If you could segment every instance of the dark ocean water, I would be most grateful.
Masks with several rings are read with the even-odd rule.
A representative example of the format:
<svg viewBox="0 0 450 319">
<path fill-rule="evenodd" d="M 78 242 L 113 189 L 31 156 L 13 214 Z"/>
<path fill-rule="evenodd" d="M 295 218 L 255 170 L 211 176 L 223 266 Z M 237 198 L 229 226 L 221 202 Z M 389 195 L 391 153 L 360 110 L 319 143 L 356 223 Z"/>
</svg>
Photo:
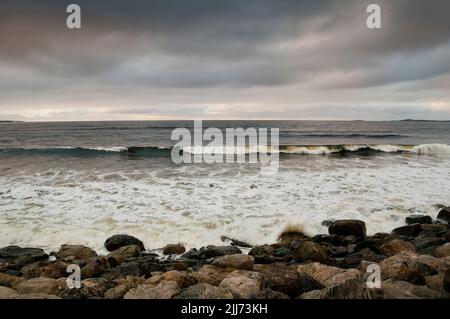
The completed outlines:
<svg viewBox="0 0 450 319">
<path fill-rule="evenodd" d="M 176 128 L 192 128 L 193 121 L 148 121 L 139 122 L 4 123 L 0 123 L 0 246 L 12 244 L 56 249 L 61 243 L 83 244 L 101 249 L 105 237 L 117 233 L 127 233 L 138 236 L 151 248 L 157 248 L 169 242 L 183 242 L 190 246 L 220 243 L 220 237 L 224 234 L 254 243 L 272 242 L 286 225 L 300 225 L 313 235 L 327 230 L 320 224 L 324 219 L 353 218 L 366 220 L 369 233 L 388 231 L 402 224 L 405 217 L 411 213 L 436 214 L 438 205 L 450 205 L 450 122 L 403 122 L 243 121 L 203 121 L 203 128 L 280 128 L 280 168 L 278 173 L 269 176 L 261 175 L 259 164 L 200 164 L 176 165 L 170 159 L 171 133 Z"/>
</svg>

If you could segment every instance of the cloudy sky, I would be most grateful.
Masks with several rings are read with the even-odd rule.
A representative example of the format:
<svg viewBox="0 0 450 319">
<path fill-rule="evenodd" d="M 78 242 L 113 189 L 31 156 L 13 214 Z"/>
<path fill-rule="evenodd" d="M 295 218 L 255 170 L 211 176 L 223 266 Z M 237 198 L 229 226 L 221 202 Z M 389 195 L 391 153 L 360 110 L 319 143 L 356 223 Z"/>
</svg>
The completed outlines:
<svg viewBox="0 0 450 319">
<path fill-rule="evenodd" d="M 442 120 L 450 118 L 450 0 L 369 0 L 314 1 L 288 0 L 137 0 L 131 1 L 53 0 L 2 0 L 0 4 L 0 120 L 52 121 L 57 120 L 134 120 L 157 119 L 349 119 L 382 120 L 413 118 Z M 82 30 L 69 30 L 66 26 L 66 5 L 78 3 L 82 10 Z M 382 7 L 382 29 L 371 30 L 366 27 L 366 6 L 375 2 Z"/>
</svg>

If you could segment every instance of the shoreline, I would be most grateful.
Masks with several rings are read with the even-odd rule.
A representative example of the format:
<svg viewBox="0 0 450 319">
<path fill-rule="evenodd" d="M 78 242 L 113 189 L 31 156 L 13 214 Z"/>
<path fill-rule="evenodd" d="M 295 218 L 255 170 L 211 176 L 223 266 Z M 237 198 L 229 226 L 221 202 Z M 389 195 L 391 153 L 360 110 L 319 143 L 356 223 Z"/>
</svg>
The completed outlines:
<svg viewBox="0 0 450 319">
<path fill-rule="evenodd" d="M 427 215 L 411 215 L 406 218 L 405 225 L 397 228 L 388 233 L 379 233 L 367 237 L 365 223 L 358 220 L 323 221 L 328 228 L 328 234 L 320 234 L 310 237 L 295 229 L 288 229 L 281 234 L 277 242 L 270 245 L 253 246 L 241 241 L 226 237 L 220 239 L 230 245 L 218 246 L 211 245 L 188 250 L 181 244 L 169 244 L 160 250 L 146 250 L 143 243 L 137 238 L 129 235 L 113 235 L 103 243 L 109 254 L 100 256 L 91 248 L 80 245 L 62 245 L 58 251 L 48 254 L 41 249 L 9 246 L 0 249 L 0 299 L 85 299 L 94 298 L 117 299 L 284 299 L 292 298 L 309 299 L 391 299 L 416 298 L 435 299 L 450 299 L 450 207 L 440 209 L 435 220 Z M 69 289 L 67 280 L 69 264 L 81 271 L 80 287 Z"/>
</svg>

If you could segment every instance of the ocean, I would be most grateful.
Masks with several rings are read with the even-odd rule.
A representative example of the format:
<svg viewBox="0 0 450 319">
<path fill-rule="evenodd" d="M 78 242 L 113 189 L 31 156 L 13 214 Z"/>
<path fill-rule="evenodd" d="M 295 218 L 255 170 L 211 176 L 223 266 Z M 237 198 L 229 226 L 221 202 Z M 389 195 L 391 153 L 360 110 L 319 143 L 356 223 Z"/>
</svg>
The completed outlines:
<svg viewBox="0 0 450 319">
<path fill-rule="evenodd" d="M 322 221 L 349 218 L 365 220 L 369 234 L 388 231 L 403 224 L 406 216 L 417 213 L 435 216 L 440 206 L 450 204 L 450 122 L 395 121 L 383 122 L 347 121 L 203 121 L 203 128 L 280 128 L 280 168 L 277 174 L 261 174 L 259 164 L 174 164 L 169 156 L 174 142 L 170 140 L 172 130 L 182 127 L 193 128 L 193 121 L 138 121 L 123 122 L 0 123 L 0 247 L 13 244 L 55 250 L 62 244 L 84 244 L 102 252 L 105 239 L 112 234 L 125 233 L 139 237 L 149 249 L 157 249 L 169 243 L 183 243 L 190 247 L 199 247 L 209 244 L 221 244 L 221 236 L 225 235 L 254 244 L 273 243 L 285 227 L 298 227 L 310 235 L 328 232 Z"/>
</svg>

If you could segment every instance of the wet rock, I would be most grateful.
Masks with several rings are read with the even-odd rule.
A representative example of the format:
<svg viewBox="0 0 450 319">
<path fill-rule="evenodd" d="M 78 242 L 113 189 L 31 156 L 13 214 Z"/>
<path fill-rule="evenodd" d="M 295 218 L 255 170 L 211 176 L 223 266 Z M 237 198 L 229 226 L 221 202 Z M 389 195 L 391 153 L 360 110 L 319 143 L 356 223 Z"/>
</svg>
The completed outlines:
<svg viewBox="0 0 450 319">
<path fill-rule="evenodd" d="M 63 259 L 68 259 L 75 260 L 86 259 L 97 256 L 96 252 L 90 248 L 82 245 L 62 245 L 59 250 L 56 254 L 57 257 Z"/>
<path fill-rule="evenodd" d="M 224 268 L 211 265 L 204 265 L 197 271 L 192 273 L 193 278 L 199 283 L 206 283 L 211 285 L 218 286 L 225 277 L 230 273 L 236 269 Z"/>
<path fill-rule="evenodd" d="M 23 294 L 37 294 L 41 293 L 46 294 L 53 295 L 59 290 L 59 286 L 56 279 L 47 278 L 43 277 L 38 277 L 40 278 L 35 278 L 25 281 L 21 283 L 17 286 L 17 292 L 22 295 Z"/>
<path fill-rule="evenodd" d="M 0 265 L 8 263 L 10 265 L 16 265 L 20 268 L 25 265 L 36 261 L 48 259 L 48 255 L 41 249 L 35 248 L 23 248 L 16 246 L 8 246 L 0 249 Z"/>
<path fill-rule="evenodd" d="M 310 238 L 304 234 L 300 232 L 294 231 L 286 231 L 281 234 L 278 239 L 279 242 L 289 243 L 295 240 L 300 241 L 307 240 Z"/>
<path fill-rule="evenodd" d="M 211 262 L 212 265 L 225 268 L 229 268 L 242 269 L 250 270 L 253 268 L 254 262 L 254 257 L 249 255 L 239 254 L 235 254 L 231 255 L 228 255 L 217 257 Z"/>
<path fill-rule="evenodd" d="M 234 246 L 222 246 L 208 245 L 210 246 L 200 248 L 200 250 L 194 249 L 192 249 L 183 255 L 182 257 L 188 259 L 207 259 L 220 256 L 227 255 L 237 254 L 241 254 L 242 252 L 238 247 Z"/>
<path fill-rule="evenodd" d="M 434 256 L 439 258 L 444 257 L 449 257 L 450 255 L 450 243 L 447 243 L 437 248 L 434 252 Z"/>
<path fill-rule="evenodd" d="M 331 247 L 327 247 L 328 254 L 333 257 L 335 258 L 339 257 L 343 257 L 347 255 L 348 254 L 348 250 L 346 247 L 336 246 L 329 246 Z"/>
<path fill-rule="evenodd" d="M 26 280 L 26 279 L 19 277 L 14 276 L 3 273 L 0 273 L 0 286 L 8 287 L 14 289 L 22 282 Z"/>
<path fill-rule="evenodd" d="M 298 261 L 317 261 L 325 263 L 328 259 L 327 253 L 326 249 L 319 244 L 311 241 L 303 241 L 305 242 L 300 242 L 298 246 L 292 250 L 292 257 Z"/>
<path fill-rule="evenodd" d="M 442 238 L 438 238 L 433 236 L 431 237 L 425 235 L 425 236 L 420 235 L 413 240 L 411 242 L 418 251 L 419 251 L 432 246 L 438 246 L 443 244 L 446 242 Z"/>
<path fill-rule="evenodd" d="M 0 286 L 0 300 L 7 299 L 13 299 L 19 295 L 16 291 L 10 288 L 6 287 Z"/>
<path fill-rule="evenodd" d="M 127 260 L 111 270 L 104 273 L 101 277 L 113 279 L 129 276 L 140 277 L 144 276 L 146 278 L 150 277 L 151 273 L 155 271 L 165 271 L 174 264 L 170 262 L 164 263 L 160 262 L 153 256 L 140 256 L 142 257 L 131 258 L 127 259 Z"/>
<path fill-rule="evenodd" d="M 450 207 L 446 207 L 441 209 L 438 214 L 437 219 L 444 222 L 448 224 L 450 224 Z"/>
<path fill-rule="evenodd" d="M 274 257 L 289 257 L 291 254 L 291 252 L 289 248 L 285 247 L 280 247 L 275 250 L 273 254 Z"/>
<path fill-rule="evenodd" d="M 432 218 L 430 216 L 426 215 L 411 215 L 407 217 L 406 217 L 405 221 L 407 225 L 416 224 L 416 223 L 421 224 L 432 224 L 433 222 Z"/>
<path fill-rule="evenodd" d="M 368 291 L 372 298 L 373 299 L 380 299 L 378 298 L 387 299 L 432 299 L 441 298 L 442 294 L 427 287 L 428 286 L 415 285 L 405 281 L 397 281 L 390 280 L 386 281 L 381 281 L 381 289 L 369 289 Z"/>
<path fill-rule="evenodd" d="M 177 283 L 179 287 L 183 289 L 184 288 L 188 287 L 197 283 L 197 280 L 189 274 L 188 273 L 174 270 L 173 271 L 169 271 L 161 275 L 161 281 L 173 281 Z M 148 279 L 151 280 L 152 278 Z"/>
<path fill-rule="evenodd" d="M 108 260 L 111 266 L 114 266 L 119 264 L 126 260 L 128 258 L 136 257 L 140 256 L 141 252 L 141 248 L 139 246 L 135 245 L 130 245 L 126 246 L 123 246 L 114 251 L 107 255 Z"/>
<path fill-rule="evenodd" d="M 404 251 L 408 251 L 415 252 L 415 248 L 414 245 L 409 242 L 404 241 L 399 239 L 393 239 L 379 247 L 380 252 L 387 256 L 391 256 L 401 252 Z"/>
<path fill-rule="evenodd" d="M 180 288 L 176 282 L 172 281 L 163 281 L 156 286 L 144 284 L 132 289 L 125 294 L 124 299 L 171 299 L 172 297 L 180 292 Z"/>
<path fill-rule="evenodd" d="M 321 284 L 309 276 L 303 273 L 297 272 L 297 266 L 293 265 L 287 265 L 284 263 L 273 263 L 275 264 L 261 265 L 255 265 L 253 270 L 264 274 L 268 280 L 268 287 L 276 291 L 281 292 L 289 296 L 294 297 L 302 293 L 313 290 L 324 288 Z"/>
<path fill-rule="evenodd" d="M 230 245 L 247 248 L 249 248 L 253 247 L 253 246 L 245 242 L 238 240 L 225 236 L 221 236 L 221 240 L 224 242 L 230 241 Z"/>
<path fill-rule="evenodd" d="M 163 254 L 166 255 L 179 255 L 185 253 L 186 249 L 182 244 L 168 244 L 170 245 L 166 245 L 163 249 Z"/>
<path fill-rule="evenodd" d="M 119 234 L 108 238 L 105 242 L 104 245 L 108 251 L 112 252 L 124 246 L 135 245 L 136 245 L 141 248 L 141 251 L 145 251 L 145 249 L 143 243 L 138 239 L 134 237 L 129 235 Z"/>
<path fill-rule="evenodd" d="M 435 223 L 437 224 L 421 224 L 422 233 L 421 231 L 420 235 L 421 235 L 433 237 L 445 237 L 445 236 L 449 230 L 449 225 L 440 223 Z"/>
<path fill-rule="evenodd" d="M 358 238 L 364 238 L 366 235 L 366 228 L 364 222 L 359 220 L 339 220 L 330 224 L 328 231 L 331 236 L 333 234 L 343 236 L 352 235 Z"/>
<path fill-rule="evenodd" d="M 20 270 L 23 275 L 24 278 L 30 279 L 34 278 L 39 277 L 43 267 L 49 264 L 48 263 L 47 261 L 39 261 L 37 262 L 31 263 L 22 267 Z"/>
<path fill-rule="evenodd" d="M 243 271 L 234 271 L 227 275 L 227 277 L 220 283 L 219 287 L 228 291 L 232 293 L 235 298 L 242 299 L 249 299 L 253 295 L 260 293 L 262 289 L 266 288 L 267 280 L 262 274 L 257 272 Z"/>
<path fill-rule="evenodd" d="M 307 292 L 298 297 L 302 299 L 360 299 L 367 298 L 365 290 L 365 281 L 362 273 L 355 269 L 341 269 L 334 267 L 327 266 L 316 263 L 303 265 L 298 268 L 299 272 L 308 274 L 322 284 L 325 288 L 318 290 Z"/>
<path fill-rule="evenodd" d="M 127 285 L 123 284 L 124 285 L 121 285 L 111 288 L 105 292 L 104 297 L 106 299 L 122 299 L 125 295 L 130 289 Z"/>
<path fill-rule="evenodd" d="M 424 276 L 435 274 L 426 264 L 422 263 L 417 259 L 417 255 L 413 253 L 404 251 L 398 254 L 385 259 L 379 263 L 380 268 L 383 281 L 384 280 L 391 279 L 397 281 L 405 281 L 409 282 L 413 284 L 425 284 Z"/>
<path fill-rule="evenodd" d="M 272 299 L 270 300 L 279 299 L 289 299 L 289 296 L 279 291 L 276 291 L 269 288 L 265 288 L 259 292 L 250 296 L 249 298 L 252 299 Z"/>
<path fill-rule="evenodd" d="M 414 224 L 403 226 L 397 228 L 392 231 L 392 234 L 399 236 L 408 237 L 414 237 L 418 235 L 422 230 L 421 225 L 417 223 L 415 224 Z"/>
<path fill-rule="evenodd" d="M 254 256 L 255 263 L 264 264 L 264 263 L 268 263 L 270 261 L 270 257 L 275 253 L 275 248 L 269 245 L 263 245 L 261 246 L 256 246 L 251 249 L 248 254 L 252 256 Z"/>
<path fill-rule="evenodd" d="M 174 296 L 174 299 L 233 299 L 233 295 L 225 289 L 208 284 L 204 283 L 200 283 L 189 287 L 181 291 L 181 292 Z"/>
<path fill-rule="evenodd" d="M 67 276 L 67 269 L 68 265 L 66 262 L 62 261 L 57 261 L 49 263 L 48 264 L 40 268 L 40 271 L 39 276 L 44 277 L 52 278 L 56 279 Z"/>
<path fill-rule="evenodd" d="M 107 258 L 105 257 L 94 257 L 83 267 L 81 269 L 81 277 L 84 278 L 91 278 L 98 277 L 108 270 L 109 268 L 110 270 L 110 265 Z"/>
</svg>

